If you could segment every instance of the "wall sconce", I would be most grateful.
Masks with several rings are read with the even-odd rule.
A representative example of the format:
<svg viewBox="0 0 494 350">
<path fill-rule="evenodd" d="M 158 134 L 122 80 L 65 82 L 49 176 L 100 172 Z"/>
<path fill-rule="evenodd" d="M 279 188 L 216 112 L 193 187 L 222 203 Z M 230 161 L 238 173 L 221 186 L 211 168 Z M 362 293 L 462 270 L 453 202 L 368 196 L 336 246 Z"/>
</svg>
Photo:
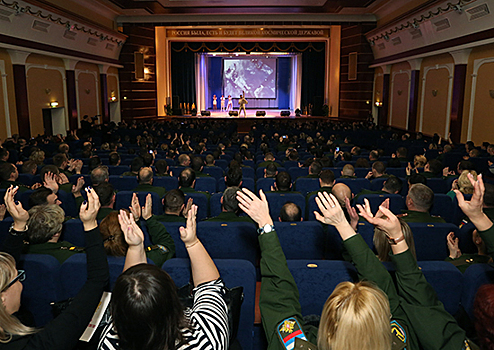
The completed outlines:
<svg viewBox="0 0 494 350">
<path fill-rule="evenodd" d="M 51 108 L 55 108 L 58 107 L 59 103 L 56 101 L 54 101 L 50 103 Z"/>
<path fill-rule="evenodd" d="M 494 99 L 494 90 L 489 90 L 490 97 Z"/>
<path fill-rule="evenodd" d="M 151 73 L 150 72 L 149 68 L 145 67 L 144 69 L 144 73 L 147 74 Z"/>
<path fill-rule="evenodd" d="M 376 101 L 375 104 L 376 107 L 382 107 L 382 102 L 380 101 Z"/>
<path fill-rule="evenodd" d="M 433 97 L 436 97 L 438 93 L 438 90 L 434 89 L 433 91 L 432 89 L 432 93 Z"/>
</svg>

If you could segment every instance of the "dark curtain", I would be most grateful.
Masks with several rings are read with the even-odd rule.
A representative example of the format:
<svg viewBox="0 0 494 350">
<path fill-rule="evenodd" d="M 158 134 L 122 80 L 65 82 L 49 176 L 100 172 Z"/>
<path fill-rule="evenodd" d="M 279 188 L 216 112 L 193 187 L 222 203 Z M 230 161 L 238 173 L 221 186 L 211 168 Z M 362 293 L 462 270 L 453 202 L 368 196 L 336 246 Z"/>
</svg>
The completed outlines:
<svg viewBox="0 0 494 350">
<path fill-rule="evenodd" d="M 174 96 L 179 96 L 179 103 L 196 103 L 196 91 L 195 68 L 195 56 L 193 52 L 184 50 L 178 52 L 173 49 L 176 44 L 180 47 L 184 44 L 182 43 L 172 43 L 171 61 L 172 73 L 171 80 L 172 78 L 172 91 Z"/>
<path fill-rule="evenodd" d="M 301 110 L 304 106 L 308 106 L 309 103 L 313 105 L 318 104 L 314 97 L 320 97 L 324 96 L 325 60 L 325 56 L 324 52 L 317 52 L 309 50 L 302 53 L 302 70 L 301 103 Z"/>
<path fill-rule="evenodd" d="M 290 109 L 290 92 L 291 70 L 291 65 L 292 59 L 289 55 L 288 57 L 278 57 L 278 68 L 277 87 L 277 91 L 278 109 Z M 293 108 L 297 108 L 297 106 L 293 106 Z"/>
</svg>

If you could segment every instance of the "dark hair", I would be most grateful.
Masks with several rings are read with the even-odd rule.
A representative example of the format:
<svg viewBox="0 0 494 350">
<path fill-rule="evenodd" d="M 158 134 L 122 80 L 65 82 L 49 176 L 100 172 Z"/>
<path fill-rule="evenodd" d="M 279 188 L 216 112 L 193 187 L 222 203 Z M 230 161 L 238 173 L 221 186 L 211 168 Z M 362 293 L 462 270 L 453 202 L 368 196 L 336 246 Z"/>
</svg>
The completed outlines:
<svg viewBox="0 0 494 350">
<path fill-rule="evenodd" d="M 494 297 L 494 284 L 487 284 L 482 286 L 478 289 L 474 300 L 473 309 L 475 324 L 475 328 L 481 348 L 482 350 L 487 349 L 492 350 L 494 345 L 493 343 L 494 333 L 494 315 L 493 311 Z"/>
<path fill-rule="evenodd" d="M 94 187 L 94 191 L 95 190 L 97 195 L 98 195 L 101 206 L 109 206 L 111 203 L 113 196 L 115 192 L 113 185 L 110 183 L 105 181 L 105 182 L 100 183 L 98 186 Z"/>
<path fill-rule="evenodd" d="M 169 191 L 168 191 L 164 197 L 163 202 L 163 209 L 164 211 L 168 211 L 176 213 L 180 211 L 185 202 L 185 196 L 183 192 L 181 190 L 177 189 L 173 189 Z"/>
<path fill-rule="evenodd" d="M 166 161 L 167 160 L 161 159 L 157 161 L 156 160 L 155 166 L 157 174 L 161 175 L 166 173 L 168 168 L 168 165 Z"/>
<path fill-rule="evenodd" d="M 150 167 L 153 163 L 154 157 L 148 152 L 146 151 L 141 154 L 141 157 L 143 161 L 143 166 L 148 167 Z"/>
<path fill-rule="evenodd" d="M 402 180 L 399 178 L 395 176 L 390 176 L 385 182 L 383 186 L 386 190 L 390 192 L 391 194 L 400 193 L 400 192 L 402 188 Z"/>
<path fill-rule="evenodd" d="M 233 187 L 228 187 L 224 192 L 222 197 L 223 199 L 222 204 L 222 208 L 227 211 L 236 213 L 239 209 L 239 204 L 237 198 L 237 192 L 241 191 L 239 187 L 231 186 Z"/>
<path fill-rule="evenodd" d="M 369 155 L 369 159 L 373 160 L 371 159 L 377 160 L 379 158 L 379 154 L 378 152 L 373 150 L 374 151 L 371 151 Z"/>
<path fill-rule="evenodd" d="M 45 177 L 45 176 L 48 172 L 52 172 L 53 174 L 58 175 L 60 172 L 57 166 L 53 165 L 45 165 L 40 171 L 40 177 L 42 182 L 44 181 Z"/>
<path fill-rule="evenodd" d="M 342 157 L 344 161 L 351 161 L 352 159 L 352 154 L 349 152 L 344 152 Z"/>
<path fill-rule="evenodd" d="M 192 187 L 193 184 L 196 178 L 195 172 L 190 168 L 186 168 L 180 173 L 179 178 L 179 186 L 184 187 Z"/>
<path fill-rule="evenodd" d="M 191 163 L 191 168 L 195 171 L 201 171 L 201 169 L 204 165 L 204 161 L 203 161 L 202 157 L 198 156 L 196 156 L 192 158 Z"/>
<path fill-rule="evenodd" d="M 0 147 L 0 159 L 3 158 L 9 154 L 9 150 L 8 152 L 7 148 L 3 147 Z"/>
<path fill-rule="evenodd" d="M 320 180 L 325 184 L 331 184 L 334 182 L 335 178 L 334 172 L 328 169 L 327 169 L 322 171 L 321 171 L 319 175 Z"/>
<path fill-rule="evenodd" d="M 2 181 L 6 181 L 10 178 L 11 174 L 15 172 L 16 167 L 13 164 L 9 163 L 5 163 L 0 165 L 0 178 Z"/>
<path fill-rule="evenodd" d="M 42 205 L 47 204 L 47 197 L 53 193 L 53 191 L 43 186 L 41 187 L 40 187 L 30 194 L 28 201 L 29 208 L 31 208 L 37 205 Z"/>
<path fill-rule="evenodd" d="M 133 159 L 131 163 L 131 171 L 137 173 L 140 169 L 140 168 L 144 166 L 144 161 L 142 157 L 138 156 Z"/>
<path fill-rule="evenodd" d="M 274 162 L 270 162 L 272 163 L 267 164 L 266 169 L 266 176 L 270 177 L 274 177 L 276 175 L 277 171 L 277 166 Z"/>
<path fill-rule="evenodd" d="M 291 181 L 291 177 L 289 173 L 285 171 L 282 171 L 277 174 L 275 182 L 276 186 L 279 191 L 289 191 L 290 189 Z"/>
<path fill-rule="evenodd" d="M 227 173 L 225 182 L 227 187 L 230 187 L 235 186 L 239 187 L 243 177 L 242 169 L 238 166 L 234 166 L 229 168 Z"/>
<path fill-rule="evenodd" d="M 386 167 L 383 162 L 379 161 L 377 161 L 373 163 L 372 168 L 373 169 L 379 174 L 384 174 L 386 169 Z"/>
<path fill-rule="evenodd" d="M 427 183 L 427 178 L 421 174 L 417 173 L 412 173 L 409 178 L 408 181 L 410 185 L 416 184 L 419 183 L 426 185 Z"/>
<path fill-rule="evenodd" d="M 211 154 L 207 154 L 205 158 L 206 164 L 211 165 L 213 165 L 215 160 L 215 157 Z"/>
<path fill-rule="evenodd" d="M 22 173 L 27 173 L 31 174 L 33 169 L 36 169 L 37 171 L 37 166 L 35 162 L 31 160 L 28 160 L 24 162 L 22 166 Z"/>
<path fill-rule="evenodd" d="M 407 156 L 407 148 L 403 147 L 399 147 L 396 152 L 398 157 L 402 158 L 406 158 Z"/>
<path fill-rule="evenodd" d="M 59 168 L 60 168 L 63 163 L 68 160 L 67 155 L 64 153 L 59 153 L 54 156 L 53 157 L 53 164 Z"/>
<path fill-rule="evenodd" d="M 120 160 L 120 155 L 116 152 L 111 152 L 109 155 L 109 165 L 117 165 Z"/>
<path fill-rule="evenodd" d="M 459 173 L 460 173 L 465 170 L 475 170 L 475 166 L 472 161 L 463 160 L 461 161 L 460 161 L 458 165 L 458 169 Z"/>
<path fill-rule="evenodd" d="M 98 157 L 100 156 L 94 156 L 90 158 L 89 157 L 88 166 L 88 170 L 91 171 L 96 168 L 102 164 L 101 159 Z"/>
<path fill-rule="evenodd" d="M 428 162 L 429 166 L 430 172 L 436 176 L 440 176 L 442 175 L 443 165 L 441 161 L 436 159 L 433 159 Z"/>
<path fill-rule="evenodd" d="M 111 314 L 120 339 L 120 348 L 130 350 L 136 350 L 175 349 L 177 339 L 180 344 L 184 341 L 180 329 L 187 326 L 186 320 L 183 313 L 183 307 L 178 297 L 175 284 L 169 275 L 159 267 L 147 264 L 139 264 L 128 269 L 119 276 L 114 286 L 111 303 Z"/>
<path fill-rule="evenodd" d="M 369 163 L 367 159 L 363 158 L 358 158 L 355 164 L 355 168 L 369 168 Z"/>
<path fill-rule="evenodd" d="M 313 174 L 319 175 L 321 173 L 322 169 L 322 165 L 319 161 L 316 161 L 312 162 L 309 168 L 309 171 Z"/>
<path fill-rule="evenodd" d="M 280 214 L 280 218 L 282 222 L 292 222 L 301 221 L 302 213 L 301 209 L 299 206 L 292 202 L 286 202 L 281 209 Z"/>
<path fill-rule="evenodd" d="M 387 161 L 387 167 L 390 168 L 400 168 L 401 166 L 401 160 L 400 162 L 399 158 L 392 158 Z"/>
</svg>

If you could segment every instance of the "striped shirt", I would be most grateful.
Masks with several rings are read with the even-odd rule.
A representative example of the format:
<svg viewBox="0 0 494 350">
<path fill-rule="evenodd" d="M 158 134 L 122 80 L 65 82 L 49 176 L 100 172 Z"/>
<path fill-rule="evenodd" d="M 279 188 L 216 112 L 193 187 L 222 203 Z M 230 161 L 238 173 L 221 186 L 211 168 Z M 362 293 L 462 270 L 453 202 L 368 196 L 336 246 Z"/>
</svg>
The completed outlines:
<svg viewBox="0 0 494 350">
<path fill-rule="evenodd" d="M 176 350 L 224 350 L 228 349 L 228 322 L 227 307 L 224 298 L 225 293 L 224 288 L 224 282 L 220 279 L 210 282 L 204 283 L 194 289 L 194 303 L 192 308 L 189 308 L 184 311 L 185 316 L 189 321 L 191 327 L 180 329 L 186 342 Z M 98 350 L 115 350 L 119 349 L 119 338 L 111 322 L 103 332 L 98 346 Z"/>
</svg>

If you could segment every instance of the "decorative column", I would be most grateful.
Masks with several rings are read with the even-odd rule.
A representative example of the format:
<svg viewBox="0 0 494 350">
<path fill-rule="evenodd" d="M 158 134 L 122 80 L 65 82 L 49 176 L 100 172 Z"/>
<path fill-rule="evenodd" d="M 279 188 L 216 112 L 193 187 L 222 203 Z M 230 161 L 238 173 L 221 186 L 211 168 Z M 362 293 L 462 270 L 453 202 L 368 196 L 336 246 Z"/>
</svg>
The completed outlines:
<svg viewBox="0 0 494 350">
<path fill-rule="evenodd" d="M 450 126 L 451 138 L 455 143 L 459 143 L 461 139 L 462 125 L 466 79 L 467 65 L 471 49 L 466 49 L 464 50 L 454 51 L 450 53 L 454 60 L 454 67 L 453 88 L 450 118 Z"/>
<path fill-rule="evenodd" d="M 410 81 L 409 104 L 409 114 L 408 121 L 407 130 L 411 132 L 415 132 L 416 130 L 418 107 L 419 95 L 418 97 L 419 88 L 419 84 L 421 63 L 422 59 L 414 59 L 408 61 L 411 67 Z"/>
<path fill-rule="evenodd" d="M 110 122 L 110 112 L 109 105 L 108 92 L 107 73 L 110 66 L 108 65 L 99 65 L 100 77 L 101 103 L 102 101 L 101 107 L 102 105 L 102 124 L 106 124 Z"/>
<path fill-rule="evenodd" d="M 70 130 L 77 130 L 79 127 L 78 115 L 77 106 L 77 95 L 76 82 L 75 67 L 78 61 L 69 59 L 64 59 L 64 61 L 66 72 L 66 87 L 67 101 L 66 105 L 68 117 L 69 118 L 68 123 Z"/>
<path fill-rule="evenodd" d="M 390 77 L 391 65 L 382 66 L 383 74 L 383 79 L 382 96 L 381 100 L 382 104 L 379 109 L 378 118 L 378 125 L 382 126 L 386 126 L 387 124 L 389 110 L 390 90 Z"/>
<path fill-rule="evenodd" d="M 27 89 L 26 68 L 25 66 L 27 58 L 30 53 L 28 52 L 16 50 L 8 50 L 9 55 L 10 55 L 13 67 L 14 89 L 16 100 L 16 105 L 17 119 L 19 134 L 22 138 L 28 139 L 31 137 L 28 94 Z"/>
</svg>

